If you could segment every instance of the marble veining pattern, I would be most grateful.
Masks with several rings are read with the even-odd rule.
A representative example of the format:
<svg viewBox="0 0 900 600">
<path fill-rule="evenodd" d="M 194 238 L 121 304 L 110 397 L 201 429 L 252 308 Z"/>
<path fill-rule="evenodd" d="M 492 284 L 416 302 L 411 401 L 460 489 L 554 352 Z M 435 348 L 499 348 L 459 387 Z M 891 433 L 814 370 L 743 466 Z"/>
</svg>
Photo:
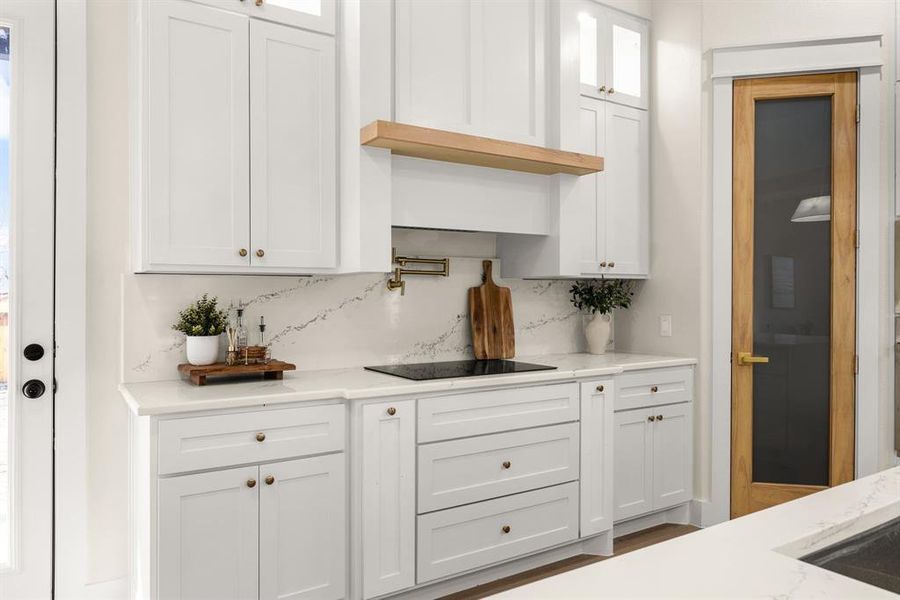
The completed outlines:
<svg viewBox="0 0 900 600">
<path fill-rule="evenodd" d="M 264 314 L 274 357 L 297 364 L 299 370 L 330 369 L 389 363 L 464 359 L 472 357 L 467 304 L 467 288 L 481 284 L 482 258 L 452 258 L 450 277 L 407 276 L 406 296 L 386 290 L 387 274 L 366 274 L 302 278 L 156 275 L 144 275 L 122 278 L 123 376 L 125 383 L 177 379 L 176 365 L 184 360 L 184 338 L 169 328 L 179 309 L 206 291 L 225 304 L 241 300 L 248 305 L 246 314 L 251 343 L 256 341 L 258 317 Z M 495 280 L 512 290 L 518 356 L 573 353 L 584 350 L 582 315 L 569 303 L 570 281 Z M 494 276 L 501 270 L 495 260 Z"/>
</svg>

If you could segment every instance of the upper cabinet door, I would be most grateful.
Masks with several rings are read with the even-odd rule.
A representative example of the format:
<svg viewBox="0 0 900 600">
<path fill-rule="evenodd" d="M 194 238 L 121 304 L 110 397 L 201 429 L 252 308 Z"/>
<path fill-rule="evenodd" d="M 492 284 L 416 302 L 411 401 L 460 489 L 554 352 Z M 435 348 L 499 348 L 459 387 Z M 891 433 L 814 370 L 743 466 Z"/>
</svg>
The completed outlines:
<svg viewBox="0 0 900 600">
<path fill-rule="evenodd" d="M 251 261 L 255 266 L 285 268 L 328 268 L 336 265 L 336 118 L 335 43 L 333 38 L 253 19 L 250 25 L 250 56 L 251 66 L 250 109 L 252 176 Z"/>
<path fill-rule="evenodd" d="M 142 216 L 145 251 L 149 250 L 149 267 L 165 270 L 167 266 L 225 267 L 250 265 L 246 251 L 249 247 L 249 127 L 248 19 L 243 16 L 179 0 L 157 0 L 148 3 L 148 79 L 146 141 L 146 202 Z"/>
<path fill-rule="evenodd" d="M 606 58 L 606 71 L 607 100 L 614 102 L 643 109 L 648 109 L 649 31 L 645 21 L 614 11 L 607 11 L 608 23 L 606 38 L 607 47 Z"/>
<path fill-rule="evenodd" d="M 604 176 L 606 180 L 606 210 L 605 229 L 607 273 L 612 275 L 642 277 L 649 275 L 649 149 L 648 112 L 607 102 L 606 109 L 606 151 Z"/>
<path fill-rule="evenodd" d="M 483 136 L 543 146 L 545 139 L 545 74 L 546 0 L 508 0 L 501 2 L 486 0 L 396 0 L 396 84 L 395 107 L 396 119 L 401 122 Z"/>
<path fill-rule="evenodd" d="M 577 240 L 579 273 L 586 275 L 604 274 L 607 270 L 600 264 L 605 260 L 606 246 L 606 171 L 580 177 L 576 180 L 573 196 L 575 210 L 580 218 L 571 220 L 574 227 L 578 228 L 573 237 Z M 594 98 L 581 97 L 579 114 L 579 143 L 576 151 L 587 154 L 606 157 L 606 104 Z"/>
<path fill-rule="evenodd" d="M 645 21 L 601 6 L 588 0 L 581 3 L 577 13 L 579 38 L 580 42 L 579 57 L 580 88 L 583 95 L 644 109 L 648 109 L 649 41 L 648 25 Z"/>
<path fill-rule="evenodd" d="M 160 479 L 158 485 L 158 598 L 177 600 L 205 598 L 244 600 L 258 597 L 258 566 L 259 502 L 258 467 L 252 466 Z"/>
<path fill-rule="evenodd" d="M 345 598 L 347 569 L 346 540 L 346 481 L 345 454 L 337 453 L 318 457 L 260 465 L 259 600 L 275 600 L 281 598 L 312 598 L 321 600 Z"/>
</svg>

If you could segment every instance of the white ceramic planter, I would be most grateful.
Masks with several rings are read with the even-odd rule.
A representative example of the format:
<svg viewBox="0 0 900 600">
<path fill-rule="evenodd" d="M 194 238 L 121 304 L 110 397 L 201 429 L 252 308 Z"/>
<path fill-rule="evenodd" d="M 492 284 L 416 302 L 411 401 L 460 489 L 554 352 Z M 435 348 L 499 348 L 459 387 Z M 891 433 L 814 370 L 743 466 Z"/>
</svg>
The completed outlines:
<svg viewBox="0 0 900 600">
<path fill-rule="evenodd" d="M 605 354 L 608 346 L 611 334 L 611 319 L 609 315 L 602 315 L 596 312 L 585 325 L 585 335 L 588 346 L 588 351 L 592 354 Z"/>
<path fill-rule="evenodd" d="M 186 347 L 187 361 L 191 364 L 197 366 L 209 365 L 215 363 L 218 357 L 220 336 L 217 335 L 213 336 L 186 336 Z"/>
</svg>

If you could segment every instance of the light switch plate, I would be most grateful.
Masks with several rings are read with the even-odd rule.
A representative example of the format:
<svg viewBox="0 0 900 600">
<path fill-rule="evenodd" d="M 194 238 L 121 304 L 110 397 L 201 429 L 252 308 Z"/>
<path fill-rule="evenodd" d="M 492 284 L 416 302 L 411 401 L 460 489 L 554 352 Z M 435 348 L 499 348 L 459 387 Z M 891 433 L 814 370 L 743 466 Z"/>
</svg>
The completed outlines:
<svg viewBox="0 0 900 600">
<path fill-rule="evenodd" d="M 659 320 L 659 335 L 662 337 L 672 337 L 672 315 L 660 315 Z"/>
</svg>

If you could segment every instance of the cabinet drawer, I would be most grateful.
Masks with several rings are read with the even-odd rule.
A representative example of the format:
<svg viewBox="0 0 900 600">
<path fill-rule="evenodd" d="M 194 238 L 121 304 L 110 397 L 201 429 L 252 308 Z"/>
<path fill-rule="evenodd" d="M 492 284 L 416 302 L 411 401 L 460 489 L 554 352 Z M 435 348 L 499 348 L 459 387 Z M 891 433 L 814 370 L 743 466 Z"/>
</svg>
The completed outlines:
<svg viewBox="0 0 900 600">
<path fill-rule="evenodd" d="M 419 516 L 418 521 L 418 557 L 417 582 L 421 583 L 512 558 L 576 539 L 578 535 L 578 484 L 574 482 Z"/>
<path fill-rule="evenodd" d="M 321 406 L 208 416 L 160 421 L 158 429 L 158 474 L 166 474 L 273 460 L 343 450 L 345 439 L 345 408 L 342 404 Z"/>
<path fill-rule="evenodd" d="M 574 383 L 487 391 L 430 398 L 419 400 L 418 413 L 418 439 L 421 443 L 525 428 L 577 420 L 579 415 L 578 386 Z"/>
<path fill-rule="evenodd" d="M 423 513 L 571 481 L 578 479 L 579 463 L 579 423 L 564 424 L 420 446 L 418 454 L 418 512 Z"/>
<path fill-rule="evenodd" d="M 615 407 L 616 411 L 689 401 L 693 401 L 693 368 L 689 366 L 671 368 L 646 370 L 622 373 L 617 379 Z"/>
</svg>

